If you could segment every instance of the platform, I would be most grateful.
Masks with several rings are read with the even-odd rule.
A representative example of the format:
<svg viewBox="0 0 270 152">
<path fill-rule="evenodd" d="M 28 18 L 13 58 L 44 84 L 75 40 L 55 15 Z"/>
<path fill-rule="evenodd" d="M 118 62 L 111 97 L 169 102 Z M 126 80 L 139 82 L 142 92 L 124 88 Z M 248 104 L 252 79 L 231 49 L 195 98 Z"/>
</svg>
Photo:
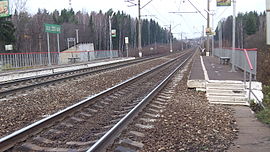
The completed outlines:
<svg viewBox="0 0 270 152">
<path fill-rule="evenodd" d="M 231 65 L 224 64 L 220 64 L 220 62 L 218 58 L 216 57 L 206 56 L 202 56 L 200 57 L 196 57 L 196 58 L 193 65 L 194 65 L 191 70 L 191 72 L 189 80 L 205 80 L 203 66 L 201 61 L 201 57 L 202 58 L 205 69 L 208 75 L 209 80 L 226 80 L 239 81 L 243 81 L 244 79 L 244 73 L 239 70 L 238 70 L 235 72 L 231 72 Z"/>
<path fill-rule="evenodd" d="M 218 58 L 216 57 L 196 56 L 193 62 L 188 82 L 188 88 L 194 88 L 197 90 L 205 91 L 208 101 L 212 104 L 235 105 L 230 107 L 234 110 L 234 116 L 239 129 L 238 139 L 235 140 L 233 145 L 228 149 L 228 152 L 251 152 L 255 151 L 268 152 L 270 151 L 270 130 L 269 126 L 263 124 L 257 120 L 255 116 L 247 105 L 249 105 L 248 98 L 249 91 L 249 87 L 248 83 L 243 83 L 244 77 L 244 73 L 238 69 L 236 72 L 231 72 L 231 66 L 229 63 L 228 65 L 220 63 Z M 260 82 L 252 81 L 251 86 L 252 90 L 260 97 L 260 101 L 263 97 L 262 91 L 262 85 Z M 250 99 L 255 99 L 252 95 Z"/>
<path fill-rule="evenodd" d="M 87 68 L 104 65 L 120 62 L 131 60 L 132 60 L 136 59 L 133 57 L 129 57 L 131 58 L 117 58 L 109 59 L 97 60 L 88 62 L 73 64 L 60 65 L 56 65 L 45 67 L 36 68 L 24 70 L 8 71 L 1 71 L 0 74 L 0 83 L 2 82 L 15 80 L 33 77 L 39 76 L 52 74 L 56 73 L 69 71 L 82 69 Z"/>
<path fill-rule="evenodd" d="M 244 72 L 235 68 L 236 70 L 232 73 L 232 68 L 230 64 L 224 64 L 220 63 L 219 58 L 211 56 L 196 56 L 193 62 L 189 78 L 187 84 L 189 88 L 194 88 L 199 91 L 205 91 L 208 99 L 210 103 L 218 104 L 239 105 L 249 105 L 248 101 L 249 91 L 249 82 L 244 82 Z M 257 100 L 252 94 L 251 99 L 254 99 L 256 103 L 263 99 L 262 88 L 262 84 L 259 82 L 253 80 L 251 83 L 252 90 L 256 95 L 259 100 Z M 249 79 L 247 75 L 247 80 Z"/>
</svg>

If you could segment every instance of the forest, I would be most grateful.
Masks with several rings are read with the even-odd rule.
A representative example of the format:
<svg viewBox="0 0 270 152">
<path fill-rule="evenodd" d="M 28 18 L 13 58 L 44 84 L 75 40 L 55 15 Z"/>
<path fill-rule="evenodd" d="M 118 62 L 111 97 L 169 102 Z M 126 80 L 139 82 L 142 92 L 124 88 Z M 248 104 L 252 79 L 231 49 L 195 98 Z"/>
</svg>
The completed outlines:
<svg viewBox="0 0 270 152">
<path fill-rule="evenodd" d="M 250 44 L 248 44 L 247 38 L 252 35 L 254 35 L 258 32 L 261 31 L 265 31 L 266 20 L 266 16 L 265 12 L 261 13 L 260 14 L 255 11 L 250 11 L 252 12 L 240 13 L 238 14 L 236 18 L 236 47 L 241 48 L 251 47 L 250 46 Z M 234 17 L 230 16 L 220 21 L 221 26 L 223 33 L 222 31 L 223 46 L 226 47 L 231 47 L 232 45 L 232 32 L 226 32 L 228 31 L 232 31 L 232 26 L 233 18 Z M 219 35 L 219 30 L 217 27 L 215 31 L 216 33 L 215 40 L 218 41 Z"/>
<path fill-rule="evenodd" d="M 134 18 L 124 12 L 120 11 L 115 12 L 111 9 L 106 12 L 101 11 L 88 13 L 89 12 L 81 11 L 75 12 L 71 7 L 70 9 L 56 10 L 52 12 L 49 12 L 45 9 L 39 9 L 37 13 L 33 15 L 30 14 L 26 11 L 19 11 L 15 10 L 13 15 L 7 18 L 0 18 L 0 51 L 4 53 L 4 46 L 8 44 L 12 44 L 15 52 L 45 52 L 47 49 L 47 40 L 44 25 L 45 23 L 50 24 L 56 24 L 61 25 L 60 44 L 60 50 L 65 50 L 67 47 L 67 38 L 76 38 L 76 29 L 79 29 L 79 43 L 94 43 L 95 50 L 109 50 L 109 17 L 112 16 L 112 29 L 116 29 L 117 33 L 116 37 L 112 39 L 113 43 L 113 49 L 118 50 L 122 50 L 125 48 L 124 43 L 124 38 L 129 37 L 129 44 L 132 49 L 137 47 L 138 22 L 137 18 Z M 145 46 L 156 43 L 168 43 L 170 34 L 169 30 L 162 27 L 154 19 L 142 19 L 142 46 Z M 56 34 L 50 34 L 51 51 L 57 51 L 57 41 Z"/>
</svg>

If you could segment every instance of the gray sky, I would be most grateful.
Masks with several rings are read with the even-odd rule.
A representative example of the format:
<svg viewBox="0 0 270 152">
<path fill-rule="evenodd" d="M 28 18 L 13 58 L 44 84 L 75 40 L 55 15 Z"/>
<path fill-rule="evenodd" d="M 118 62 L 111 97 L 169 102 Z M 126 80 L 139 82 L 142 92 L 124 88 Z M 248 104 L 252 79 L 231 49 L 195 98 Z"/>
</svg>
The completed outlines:
<svg viewBox="0 0 270 152">
<path fill-rule="evenodd" d="M 184 32 L 183 36 L 188 38 L 201 36 L 202 28 L 203 25 L 206 26 L 206 21 L 199 13 L 193 14 L 172 14 L 168 12 L 185 12 L 196 11 L 194 7 L 186 0 L 154 0 L 148 5 L 142 9 L 142 15 L 156 15 L 153 17 L 161 26 L 166 27 L 166 25 L 172 24 L 174 36 L 180 38 L 180 34 L 176 34 L 179 33 Z M 129 3 L 125 2 L 125 0 L 72 0 L 72 8 L 76 11 L 83 10 L 88 12 L 101 10 L 106 11 L 111 8 L 115 11 L 120 10 L 125 12 L 129 14 L 134 17 L 138 15 L 137 11 L 137 7 L 128 7 Z M 69 0 L 28 0 L 27 9 L 32 13 L 36 13 L 38 8 L 44 8 L 50 11 L 56 10 L 60 10 L 64 8 L 69 8 Z M 265 10 L 266 6 L 265 0 L 236 0 L 237 12 L 242 12 L 255 11 L 261 12 Z M 216 7 L 216 0 L 211 0 L 211 10 L 215 11 L 214 22 L 214 27 L 216 27 L 219 20 L 233 14 L 233 10 L 232 7 Z M 199 10 L 203 12 L 204 16 L 206 16 L 206 12 L 204 10 L 207 6 L 207 0 L 190 0 Z M 142 6 L 151 0 L 141 0 Z M 133 1 L 137 3 L 137 0 Z M 212 20 L 210 25 L 212 26 Z"/>
</svg>

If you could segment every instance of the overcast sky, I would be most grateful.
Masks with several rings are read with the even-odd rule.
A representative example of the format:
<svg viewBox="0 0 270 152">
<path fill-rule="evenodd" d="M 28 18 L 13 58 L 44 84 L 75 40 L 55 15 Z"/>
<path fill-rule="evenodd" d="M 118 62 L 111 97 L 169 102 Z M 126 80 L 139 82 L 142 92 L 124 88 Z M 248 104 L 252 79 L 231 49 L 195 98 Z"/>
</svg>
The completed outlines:
<svg viewBox="0 0 270 152">
<path fill-rule="evenodd" d="M 184 32 L 183 36 L 188 38 L 195 37 L 199 37 L 201 34 L 203 25 L 206 26 L 206 21 L 199 13 L 189 14 L 173 14 L 168 12 L 192 12 L 196 11 L 194 7 L 190 4 L 188 0 L 154 0 L 142 9 L 142 15 L 155 15 L 150 18 L 155 19 L 161 26 L 166 27 L 166 25 L 172 24 L 174 36 L 180 38 L 180 34 L 178 33 Z M 127 7 L 131 4 L 124 1 L 127 0 L 72 0 L 72 8 L 76 11 L 83 10 L 88 12 L 101 10 L 106 11 L 111 8 L 115 11 L 120 10 L 125 12 L 135 17 L 138 15 L 137 11 L 137 7 Z M 28 11 L 32 13 L 36 13 L 38 8 L 45 8 L 51 12 L 56 9 L 59 10 L 66 8 L 69 8 L 69 0 L 28 0 Z M 266 9 L 266 4 L 265 0 L 236 0 L 237 12 L 242 12 L 255 11 L 262 12 Z M 233 14 L 233 10 L 232 7 L 216 7 L 216 0 L 211 0 L 211 10 L 215 11 L 214 22 L 214 27 L 216 27 L 219 20 Z M 207 0 L 190 0 L 199 10 L 203 12 L 204 16 L 206 16 L 206 12 L 203 10 L 207 8 Z M 151 0 L 141 0 L 142 6 Z M 138 0 L 134 0 L 135 4 Z M 210 25 L 212 26 L 212 20 Z"/>
</svg>

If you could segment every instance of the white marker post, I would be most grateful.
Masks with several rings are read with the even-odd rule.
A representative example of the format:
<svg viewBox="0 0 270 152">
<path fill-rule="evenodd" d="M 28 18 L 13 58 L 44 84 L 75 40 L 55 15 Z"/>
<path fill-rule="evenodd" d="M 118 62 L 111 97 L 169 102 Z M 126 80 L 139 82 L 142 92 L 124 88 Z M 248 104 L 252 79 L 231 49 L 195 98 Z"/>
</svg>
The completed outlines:
<svg viewBox="0 0 270 152">
<path fill-rule="evenodd" d="M 129 47 L 128 46 L 129 42 L 129 38 L 127 37 L 125 37 L 125 41 L 127 53 L 127 57 L 129 57 L 129 49 L 128 51 Z"/>
</svg>

